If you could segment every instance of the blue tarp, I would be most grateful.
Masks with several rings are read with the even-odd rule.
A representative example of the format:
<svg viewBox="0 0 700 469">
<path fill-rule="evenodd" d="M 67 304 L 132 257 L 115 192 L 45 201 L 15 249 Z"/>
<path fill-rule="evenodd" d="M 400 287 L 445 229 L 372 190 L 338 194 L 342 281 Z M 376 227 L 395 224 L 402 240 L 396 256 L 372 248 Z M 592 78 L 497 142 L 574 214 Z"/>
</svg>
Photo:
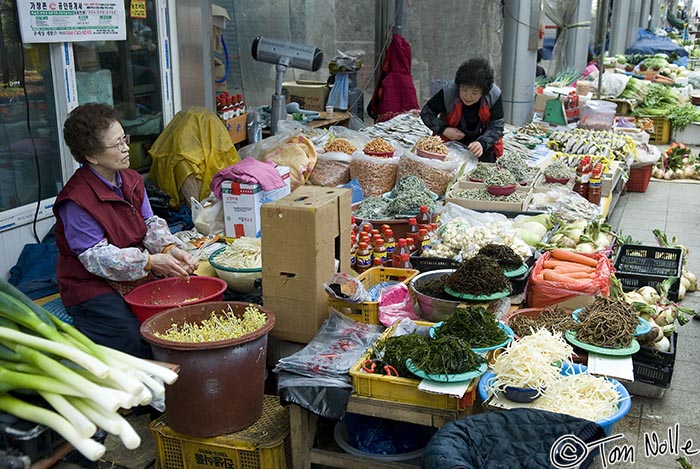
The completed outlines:
<svg viewBox="0 0 700 469">
<path fill-rule="evenodd" d="M 638 39 L 626 50 L 626 54 L 632 54 L 653 55 L 658 53 L 675 54 L 681 57 L 688 56 L 688 52 L 682 47 L 665 37 L 659 37 L 654 35 L 648 31 L 639 28 Z"/>
</svg>

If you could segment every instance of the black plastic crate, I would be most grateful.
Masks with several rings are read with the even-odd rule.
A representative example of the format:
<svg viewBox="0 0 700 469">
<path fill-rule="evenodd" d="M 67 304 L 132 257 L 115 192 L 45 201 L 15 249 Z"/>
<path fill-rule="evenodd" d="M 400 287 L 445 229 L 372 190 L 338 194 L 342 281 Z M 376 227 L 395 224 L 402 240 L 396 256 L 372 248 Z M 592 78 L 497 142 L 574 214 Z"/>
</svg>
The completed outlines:
<svg viewBox="0 0 700 469">
<path fill-rule="evenodd" d="M 59 446 L 66 441 L 57 433 L 47 427 L 23 420 L 4 412 L 0 412 L 0 448 L 9 449 L 13 449 L 28 457 L 33 462 L 39 459 L 46 458 L 52 455 Z"/>
<path fill-rule="evenodd" d="M 410 257 L 410 261 L 413 268 L 421 272 L 425 272 L 444 269 L 456 269 L 460 263 L 449 258 L 425 257 L 414 255 Z"/>
<path fill-rule="evenodd" d="M 671 248 L 652 246 L 625 244 L 620 247 L 614 262 L 614 266 L 618 272 L 641 274 L 668 277 L 680 277 L 682 274 L 683 251 L 679 248 Z"/>
<path fill-rule="evenodd" d="M 677 346 L 677 332 L 675 332 L 669 337 L 670 347 L 668 352 L 663 352 L 658 350 L 652 346 L 641 346 L 639 351 L 631 356 L 634 363 L 640 362 L 649 365 L 660 367 L 673 366 L 675 361 Z"/>
<path fill-rule="evenodd" d="M 658 276 L 643 274 L 638 274 L 616 271 L 615 275 L 622 285 L 625 292 L 632 291 L 644 286 L 648 286 L 655 287 L 665 281 L 667 277 Z M 671 301 L 678 301 L 680 282 L 680 278 L 677 278 L 669 290 L 668 297 Z"/>
<path fill-rule="evenodd" d="M 637 362 L 633 361 L 634 373 L 634 380 L 640 382 L 654 385 L 659 387 L 668 388 L 671 382 L 674 366 L 659 367 L 641 362 Z"/>
</svg>

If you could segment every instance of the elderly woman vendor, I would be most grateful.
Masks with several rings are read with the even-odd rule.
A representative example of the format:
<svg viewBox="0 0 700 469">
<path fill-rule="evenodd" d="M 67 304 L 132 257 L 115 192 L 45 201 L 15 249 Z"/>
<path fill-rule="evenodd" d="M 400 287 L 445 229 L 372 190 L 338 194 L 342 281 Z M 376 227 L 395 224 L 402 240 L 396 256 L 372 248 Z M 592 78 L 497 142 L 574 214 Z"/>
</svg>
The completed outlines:
<svg viewBox="0 0 700 469">
<path fill-rule="evenodd" d="M 426 126 L 446 141 L 458 141 L 464 144 L 481 162 L 493 162 L 504 153 L 502 137 L 505 123 L 500 88 L 494 84 L 494 70 L 485 58 L 473 58 L 461 64 L 456 73 L 455 79 L 448 82 L 422 108 L 421 117 Z"/>
<path fill-rule="evenodd" d="M 186 277 L 196 269 L 198 263 L 190 254 L 179 248 L 165 221 L 152 213 L 141 175 L 129 168 L 129 136 L 123 131 L 117 110 L 103 104 L 90 103 L 79 106 L 70 113 L 64 124 L 64 138 L 75 160 L 81 165 L 58 195 L 53 208 L 56 219 L 55 237 L 59 251 L 57 274 L 61 298 L 76 327 L 96 342 L 139 357 L 149 357 L 150 349 L 140 336 L 140 324 L 121 295 L 141 283 L 153 279 L 154 275 Z"/>
</svg>

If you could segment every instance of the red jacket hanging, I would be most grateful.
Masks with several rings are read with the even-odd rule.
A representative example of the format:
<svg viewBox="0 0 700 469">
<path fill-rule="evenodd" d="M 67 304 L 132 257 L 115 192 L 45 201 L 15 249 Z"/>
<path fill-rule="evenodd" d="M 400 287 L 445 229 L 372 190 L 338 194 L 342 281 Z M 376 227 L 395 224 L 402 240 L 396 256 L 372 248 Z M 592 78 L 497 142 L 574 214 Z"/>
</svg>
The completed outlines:
<svg viewBox="0 0 700 469">
<path fill-rule="evenodd" d="M 398 34 L 394 34 L 385 55 L 381 70 L 380 81 L 375 90 L 368 106 L 368 114 L 376 120 L 386 120 L 396 115 L 419 107 L 415 88 L 411 74 L 411 49 L 407 40 Z"/>
</svg>

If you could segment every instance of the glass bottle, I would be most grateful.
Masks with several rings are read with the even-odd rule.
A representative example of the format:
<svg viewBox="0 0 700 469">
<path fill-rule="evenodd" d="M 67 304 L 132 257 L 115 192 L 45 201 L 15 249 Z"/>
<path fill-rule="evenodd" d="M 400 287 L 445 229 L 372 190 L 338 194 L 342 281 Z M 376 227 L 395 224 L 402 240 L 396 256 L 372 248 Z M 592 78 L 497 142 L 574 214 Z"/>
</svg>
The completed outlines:
<svg viewBox="0 0 700 469">
<path fill-rule="evenodd" d="M 415 238 L 408 238 L 406 239 L 407 243 L 407 247 L 409 252 L 409 255 L 414 255 L 415 252 L 416 254 L 417 248 L 417 244 L 414 239 Z"/>
<path fill-rule="evenodd" d="M 420 229 L 431 224 L 432 219 L 431 215 L 428 210 L 428 205 L 421 205 L 419 208 L 419 212 L 416 218 L 417 223 Z"/>
<path fill-rule="evenodd" d="M 374 260 L 379 259 L 382 265 L 386 262 L 387 258 L 387 252 L 386 248 L 384 244 L 384 239 L 380 237 L 375 239 L 375 244 L 372 255 Z"/>
<path fill-rule="evenodd" d="M 426 229 L 421 228 L 419 231 L 417 249 L 417 254 L 420 255 L 425 251 L 430 249 L 430 238 Z"/>
<path fill-rule="evenodd" d="M 396 246 L 392 255 L 392 266 L 397 268 L 400 261 L 400 255 L 404 253 L 409 254 L 407 243 L 407 238 L 401 238 L 396 242 Z"/>
<path fill-rule="evenodd" d="M 597 162 L 592 171 L 588 189 L 588 201 L 596 205 L 600 204 L 602 192 L 602 164 Z"/>
<path fill-rule="evenodd" d="M 410 261 L 410 257 L 408 253 L 403 253 L 402 255 L 401 253 L 399 264 L 395 267 L 406 269 L 412 269 L 413 267 Z"/>
<path fill-rule="evenodd" d="M 372 250 L 367 243 L 361 242 L 358 249 L 357 254 L 356 262 L 355 271 L 359 273 L 363 273 L 371 267 L 372 263 Z"/>
<path fill-rule="evenodd" d="M 417 223 L 417 219 L 415 217 L 411 217 L 410 219 L 409 217 L 409 223 L 407 235 L 408 238 L 412 238 L 417 245 L 417 240 L 419 228 Z"/>
<path fill-rule="evenodd" d="M 387 256 L 392 256 L 395 249 L 396 244 L 396 240 L 393 236 L 393 229 L 387 229 L 383 231 L 384 238 L 384 242 L 387 252 Z"/>
</svg>

